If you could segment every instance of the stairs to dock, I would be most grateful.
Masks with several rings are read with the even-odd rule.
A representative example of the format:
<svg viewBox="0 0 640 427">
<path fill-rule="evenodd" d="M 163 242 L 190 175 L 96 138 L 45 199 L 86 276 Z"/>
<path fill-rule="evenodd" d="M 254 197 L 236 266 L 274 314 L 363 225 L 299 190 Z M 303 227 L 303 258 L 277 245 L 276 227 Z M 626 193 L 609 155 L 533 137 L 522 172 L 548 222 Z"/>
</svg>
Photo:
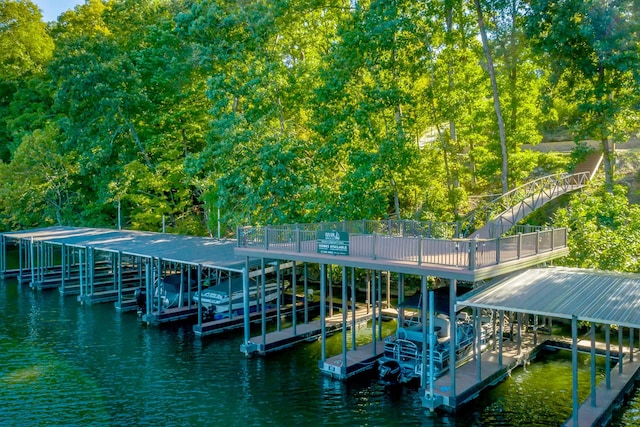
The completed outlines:
<svg viewBox="0 0 640 427">
<path fill-rule="evenodd" d="M 602 152 L 593 152 L 583 162 L 579 164 L 571 174 L 551 175 L 540 178 L 525 184 L 496 198 L 477 209 L 463 221 L 466 237 L 471 238 L 481 238 L 485 239 L 499 237 L 510 230 L 530 213 L 552 200 L 564 194 L 583 188 L 596 174 L 601 164 L 603 157 Z"/>
</svg>

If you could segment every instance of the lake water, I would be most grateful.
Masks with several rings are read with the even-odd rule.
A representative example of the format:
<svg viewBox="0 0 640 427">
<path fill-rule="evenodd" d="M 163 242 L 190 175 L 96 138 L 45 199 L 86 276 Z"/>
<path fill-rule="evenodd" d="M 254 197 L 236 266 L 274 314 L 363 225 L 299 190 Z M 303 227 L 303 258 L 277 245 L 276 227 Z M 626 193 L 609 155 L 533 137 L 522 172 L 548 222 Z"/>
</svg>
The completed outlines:
<svg viewBox="0 0 640 427">
<path fill-rule="evenodd" d="M 189 325 L 162 327 L 146 327 L 135 313 L 117 313 L 112 303 L 88 306 L 80 305 L 73 296 L 63 297 L 56 291 L 34 291 L 13 281 L 0 282 L 0 307 L 2 311 L 2 327 L 0 331 L 0 426 L 58 425 L 73 426 L 211 426 L 278 426 L 287 425 L 324 426 L 394 426 L 479 426 L 560 425 L 571 414 L 571 353 L 563 352 L 545 355 L 524 369 L 517 369 L 509 379 L 485 393 L 454 416 L 441 413 L 430 413 L 422 407 L 417 390 L 405 387 L 393 390 L 380 385 L 372 375 L 341 383 L 321 375 L 317 364 L 321 351 L 319 342 L 305 344 L 266 358 L 246 358 L 239 350 L 243 335 L 241 331 L 221 337 L 199 339 L 194 336 Z M 589 391 L 589 355 L 580 355 L 580 396 L 584 399 Z M 629 420 L 637 409 L 629 408 L 615 422 L 619 425 L 634 425 Z M 341 336 L 330 337 L 329 349 L 340 350 Z M 365 341 L 370 332 L 363 329 L 358 338 Z"/>
</svg>

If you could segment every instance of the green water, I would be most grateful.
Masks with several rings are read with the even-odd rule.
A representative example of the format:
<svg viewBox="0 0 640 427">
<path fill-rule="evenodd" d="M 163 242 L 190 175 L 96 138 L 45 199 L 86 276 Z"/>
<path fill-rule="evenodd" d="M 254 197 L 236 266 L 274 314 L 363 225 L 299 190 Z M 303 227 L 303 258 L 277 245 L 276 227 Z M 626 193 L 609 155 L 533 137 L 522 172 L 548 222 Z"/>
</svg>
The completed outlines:
<svg viewBox="0 0 640 427">
<path fill-rule="evenodd" d="M 213 425 L 236 426 L 341 425 L 358 426 L 482 426 L 559 425 L 571 415 L 571 354 L 565 351 L 540 357 L 525 369 L 517 369 L 506 381 L 487 391 L 456 414 L 430 413 L 422 407 L 417 390 L 411 388 L 387 389 L 373 375 L 366 375 L 344 383 L 322 376 L 318 370 L 321 342 L 305 343 L 286 351 L 263 358 L 246 359 L 239 350 L 243 337 L 242 332 L 201 340 L 193 335 L 190 324 L 156 328 L 143 325 L 135 313 L 117 313 L 112 304 L 82 306 L 72 297 L 62 297 L 55 291 L 34 291 L 13 281 L 0 283 L 0 305 L 3 314 L 0 332 L 0 426 L 204 426 Z M 580 354 L 580 398 L 585 399 L 589 391 L 589 356 Z M 341 352 L 342 338 L 339 334 L 327 339 L 327 355 Z M 635 410 L 629 408 L 618 425 L 634 425 Z M 361 345 L 370 339 L 371 329 L 358 329 L 357 340 Z M 385 334 L 394 330 L 395 322 L 383 322 Z M 598 367 L 600 377 L 605 366 L 599 357 Z"/>
</svg>

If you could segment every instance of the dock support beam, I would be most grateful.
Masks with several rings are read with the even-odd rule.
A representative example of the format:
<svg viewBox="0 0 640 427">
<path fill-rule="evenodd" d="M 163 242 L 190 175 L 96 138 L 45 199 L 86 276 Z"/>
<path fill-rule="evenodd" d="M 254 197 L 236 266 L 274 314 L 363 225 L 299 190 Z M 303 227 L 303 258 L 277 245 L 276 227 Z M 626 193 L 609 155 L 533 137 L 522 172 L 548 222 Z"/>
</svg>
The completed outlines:
<svg viewBox="0 0 640 427">
<path fill-rule="evenodd" d="M 610 325 L 606 323 L 605 328 L 606 354 L 605 359 L 605 369 L 606 389 L 609 390 L 611 389 L 611 382 L 610 349 Z"/>
<path fill-rule="evenodd" d="M 377 339 L 377 321 L 376 316 L 377 312 L 376 308 L 377 306 L 376 283 L 376 272 L 372 270 L 371 278 L 372 276 L 372 344 L 373 342 L 372 349 L 372 354 L 374 357 L 377 353 L 376 345 Z"/>
<path fill-rule="evenodd" d="M 503 367 L 503 334 L 504 330 L 503 326 L 504 322 L 504 310 L 499 310 L 499 320 L 498 353 L 498 364 L 500 369 L 504 368 Z"/>
<path fill-rule="evenodd" d="M 596 346 L 595 336 L 596 338 L 595 324 L 591 321 L 590 335 L 591 341 L 590 358 L 591 358 L 590 362 L 591 402 L 591 407 L 596 407 Z"/>
<path fill-rule="evenodd" d="M 347 267 L 343 265 L 342 270 L 342 365 L 346 370 L 347 364 L 347 303 Z M 295 328 L 294 333 L 295 335 Z"/>
<path fill-rule="evenodd" d="M 248 275 L 249 267 L 249 257 L 247 257 L 245 263 L 245 267 L 242 272 L 243 278 L 243 292 L 244 316 L 243 320 L 244 326 L 244 341 L 247 348 L 245 352 L 247 355 L 252 353 L 253 348 L 248 348 L 251 346 L 250 337 L 250 321 L 249 310 L 250 306 L 249 297 L 249 273 Z M 199 292 L 201 292 L 201 285 L 199 285 Z M 201 305 L 201 302 L 198 304 Z"/>
<path fill-rule="evenodd" d="M 623 327 L 620 325 L 618 325 L 618 337 L 619 351 L 618 364 L 619 374 L 623 374 Z"/>
<path fill-rule="evenodd" d="M 422 345 L 421 352 L 421 372 L 420 385 L 424 390 L 427 386 L 427 358 L 431 361 L 432 354 L 431 337 L 430 332 L 434 321 L 433 312 L 428 305 L 428 296 L 426 284 L 426 276 L 421 276 L 421 297 L 420 320 L 422 327 L 423 342 L 429 345 Z M 427 312 L 429 316 L 427 321 Z M 426 353 L 429 348 L 429 354 Z M 432 365 L 429 362 L 429 367 Z"/>
<path fill-rule="evenodd" d="M 357 350 L 356 335 L 356 290 L 355 273 L 355 269 L 353 266 L 351 269 L 351 297 L 352 319 L 352 347 L 351 345 L 352 350 Z"/>
<path fill-rule="evenodd" d="M 457 290 L 457 283 L 456 279 L 451 279 L 450 284 L 449 306 L 450 322 L 449 354 L 452 355 L 453 360 L 455 360 L 457 336 L 457 328 L 455 320 L 455 309 Z M 450 394 L 455 400 L 456 392 L 456 363 L 450 363 L 451 382 L 450 389 Z"/>
<path fill-rule="evenodd" d="M 265 288 L 266 284 L 265 267 L 265 261 L 264 256 L 261 260 L 261 295 L 262 293 L 261 304 L 259 300 L 257 303 L 261 305 L 261 330 L 262 342 L 263 348 L 266 348 L 266 301 Z M 245 312 L 245 316 L 249 316 L 249 311 Z M 279 270 L 278 272 L 278 287 L 279 285 Z M 278 300 L 278 307 L 280 303 Z M 278 327 L 279 325 L 279 318 L 278 320 Z"/>
<path fill-rule="evenodd" d="M 577 317 L 573 314 L 571 323 L 572 333 L 572 390 L 573 412 L 573 426 L 578 427 L 579 404 L 578 395 L 578 366 L 577 321 Z"/>
<path fill-rule="evenodd" d="M 326 264 L 320 264 L 320 307 L 321 329 L 321 366 L 323 365 L 326 359 L 326 281 L 327 269 Z"/>
<path fill-rule="evenodd" d="M 308 322 L 308 295 L 309 297 L 308 288 L 308 265 L 305 261 L 304 264 L 303 270 L 304 278 L 304 296 L 305 294 L 304 303 L 304 323 L 307 324 Z"/>
<path fill-rule="evenodd" d="M 293 335 L 296 336 L 297 334 L 297 306 L 296 283 L 297 279 L 296 270 L 296 263 L 294 260 L 292 263 L 292 321 Z"/>
</svg>

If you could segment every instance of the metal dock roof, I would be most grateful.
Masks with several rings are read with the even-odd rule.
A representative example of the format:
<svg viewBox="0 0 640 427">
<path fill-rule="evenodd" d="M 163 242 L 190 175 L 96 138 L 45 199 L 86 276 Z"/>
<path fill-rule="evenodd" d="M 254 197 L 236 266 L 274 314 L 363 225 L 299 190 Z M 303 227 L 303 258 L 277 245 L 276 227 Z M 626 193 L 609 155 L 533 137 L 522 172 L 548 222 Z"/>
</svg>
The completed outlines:
<svg viewBox="0 0 640 427">
<path fill-rule="evenodd" d="M 578 320 L 606 324 L 614 324 L 634 328 L 640 327 L 640 275 L 560 267 L 547 267 L 527 270 L 492 285 L 465 294 L 457 303 L 458 310 L 464 306 L 502 310 L 570 319 L 575 315 Z"/>
<path fill-rule="evenodd" d="M 146 257 L 151 257 L 188 264 L 199 264 L 210 266 L 242 269 L 245 264 L 245 258 L 234 255 L 234 248 L 237 244 L 235 239 L 221 239 L 139 231 L 76 227 L 49 227 L 44 228 L 13 232 L 2 233 L 5 239 L 20 239 L 44 242 L 51 244 L 93 248 L 93 249 Z"/>
</svg>

